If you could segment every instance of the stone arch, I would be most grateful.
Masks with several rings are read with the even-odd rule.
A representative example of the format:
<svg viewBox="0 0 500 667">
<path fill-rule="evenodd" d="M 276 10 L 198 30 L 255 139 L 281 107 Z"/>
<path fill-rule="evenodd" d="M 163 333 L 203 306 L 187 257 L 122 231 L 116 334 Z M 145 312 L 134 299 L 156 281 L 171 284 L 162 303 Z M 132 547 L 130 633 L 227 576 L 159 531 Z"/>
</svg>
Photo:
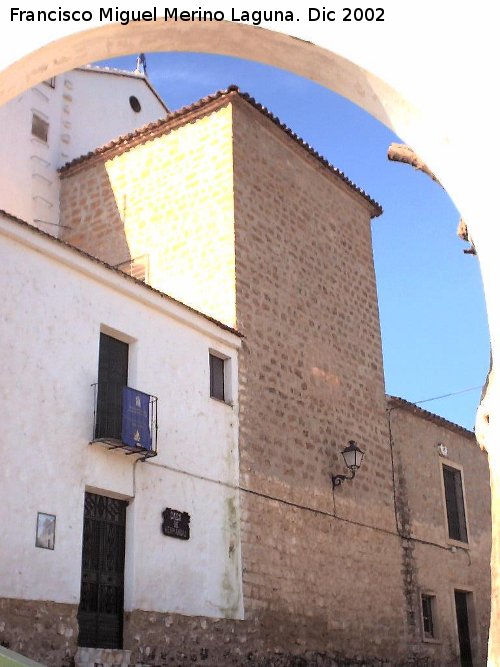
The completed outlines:
<svg viewBox="0 0 500 667">
<path fill-rule="evenodd" d="M 224 21 L 219 23 L 172 23 L 162 22 L 130 24 L 126 26 L 111 24 L 65 37 L 25 56 L 0 73 L 0 105 L 44 79 L 93 61 L 139 52 L 147 45 L 147 51 L 194 51 L 226 55 L 254 60 L 288 70 L 317 82 L 352 101 L 399 134 L 404 133 L 420 114 L 404 97 L 379 78 L 336 53 L 285 34 Z"/>
<path fill-rule="evenodd" d="M 345 58 L 339 53 L 283 33 L 232 22 L 170 22 L 159 21 L 132 23 L 126 26 L 110 24 L 66 36 L 30 53 L 0 72 L 0 105 L 43 80 L 87 63 L 144 51 L 147 44 L 147 51 L 193 51 L 245 58 L 287 70 L 311 80 L 341 95 L 360 107 L 393 131 L 418 152 L 432 169 L 461 210 L 466 206 L 463 196 L 463 181 L 456 167 L 458 149 L 450 140 L 447 127 L 438 125 L 429 110 L 433 109 L 434 104 L 425 99 L 418 100 L 419 107 L 377 75 Z M 464 215 L 470 220 L 471 216 L 464 211 Z M 367 55 L 360 52 L 360 60 Z"/>
</svg>

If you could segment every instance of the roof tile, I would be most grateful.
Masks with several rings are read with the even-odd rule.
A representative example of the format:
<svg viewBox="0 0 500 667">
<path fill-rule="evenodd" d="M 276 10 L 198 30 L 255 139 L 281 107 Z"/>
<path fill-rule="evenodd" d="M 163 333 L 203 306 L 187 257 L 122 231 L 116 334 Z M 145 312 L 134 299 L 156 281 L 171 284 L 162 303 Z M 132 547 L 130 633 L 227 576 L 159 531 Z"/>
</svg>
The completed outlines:
<svg viewBox="0 0 500 667">
<path fill-rule="evenodd" d="M 475 440 L 475 433 L 470 430 L 422 408 L 417 405 L 399 397 L 387 395 L 387 402 L 395 408 L 401 408 L 413 413 L 417 416 L 421 417 L 438 425 L 442 426 L 466 436 Z"/>
<path fill-rule="evenodd" d="M 113 150 L 118 149 L 129 150 L 136 145 L 160 135 L 164 131 L 168 131 L 174 121 L 181 120 L 198 111 L 203 109 L 212 103 L 236 95 L 247 102 L 253 107 L 268 118 L 317 160 L 354 190 L 367 200 L 374 208 L 373 218 L 381 215 L 383 210 L 380 204 L 352 181 L 339 169 L 332 164 L 270 111 L 247 93 L 243 92 L 235 85 L 230 85 L 227 89 L 218 91 L 176 111 L 169 113 L 166 118 L 155 121 L 132 132 L 118 137 L 88 153 L 73 160 L 59 169 L 60 174 L 65 174 L 73 168 L 84 163 L 94 157 L 100 157 Z"/>
</svg>

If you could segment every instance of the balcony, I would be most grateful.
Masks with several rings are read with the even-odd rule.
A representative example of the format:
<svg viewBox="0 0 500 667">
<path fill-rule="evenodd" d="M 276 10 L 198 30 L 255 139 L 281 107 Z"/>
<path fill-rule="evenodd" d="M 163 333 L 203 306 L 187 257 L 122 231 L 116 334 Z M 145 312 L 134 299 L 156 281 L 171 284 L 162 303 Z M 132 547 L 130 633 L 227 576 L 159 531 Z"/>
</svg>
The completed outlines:
<svg viewBox="0 0 500 667">
<path fill-rule="evenodd" d="M 130 387 L 111 383 L 96 383 L 92 385 L 94 393 L 94 413 L 93 436 L 90 444 L 99 443 L 110 449 L 121 449 L 128 455 L 136 455 L 144 460 L 157 455 L 157 397 L 148 394 Z"/>
</svg>

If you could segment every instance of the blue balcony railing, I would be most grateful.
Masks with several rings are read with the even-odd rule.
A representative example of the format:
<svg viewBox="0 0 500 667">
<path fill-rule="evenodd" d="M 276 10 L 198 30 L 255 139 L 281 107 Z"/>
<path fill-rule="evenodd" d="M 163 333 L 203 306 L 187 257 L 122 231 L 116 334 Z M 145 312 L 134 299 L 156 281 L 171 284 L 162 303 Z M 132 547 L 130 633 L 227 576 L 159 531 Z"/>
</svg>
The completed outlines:
<svg viewBox="0 0 500 667">
<path fill-rule="evenodd" d="M 92 385 L 94 393 L 94 418 L 92 443 L 101 443 L 112 449 L 124 449 L 127 455 L 137 454 L 145 459 L 157 455 L 157 397 L 127 386 L 100 382 Z"/>
</svg>

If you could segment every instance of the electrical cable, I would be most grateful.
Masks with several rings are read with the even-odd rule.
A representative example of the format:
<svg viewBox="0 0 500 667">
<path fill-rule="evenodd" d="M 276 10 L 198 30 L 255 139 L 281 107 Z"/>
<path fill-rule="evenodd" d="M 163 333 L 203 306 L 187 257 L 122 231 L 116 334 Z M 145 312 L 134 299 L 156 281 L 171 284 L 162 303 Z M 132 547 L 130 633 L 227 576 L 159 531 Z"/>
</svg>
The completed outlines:
<svg viewBox="0 0 500 667">
<path fill-rule="evenodd" d="M 444 546 L 436 543 L 405 535 L 399 532 L 399 527 L 397 523 L 397 532 L 339 516 L 335 512 L 335 504 L 333 513 L 323 510 L 291 501 L 275 496 L 244 487 L 183 470 L 166 464 L 160 464 L 147 460 L 143 462 L 150 466 L 157 467 L 168 470 L 175 473 L 181 474 L 210 483 L 214 483 L 229 489 L 242 492 L 279 503 L 291 507 L 307 511 L 320 516 L 325 516 L 346 523 L 369 529 L 399 538 L 413 541 L 422 544 L 437 547 L 449 551 L 450 547 Z"/>
<path fill-rule="evenodd" d="M 418 401 L 411 402 L 416 405 L 441 399 L 473 391 L 478 389 L 482 389 L 483 385 L 480 385 L 449 393 Z"/>
</svg>

